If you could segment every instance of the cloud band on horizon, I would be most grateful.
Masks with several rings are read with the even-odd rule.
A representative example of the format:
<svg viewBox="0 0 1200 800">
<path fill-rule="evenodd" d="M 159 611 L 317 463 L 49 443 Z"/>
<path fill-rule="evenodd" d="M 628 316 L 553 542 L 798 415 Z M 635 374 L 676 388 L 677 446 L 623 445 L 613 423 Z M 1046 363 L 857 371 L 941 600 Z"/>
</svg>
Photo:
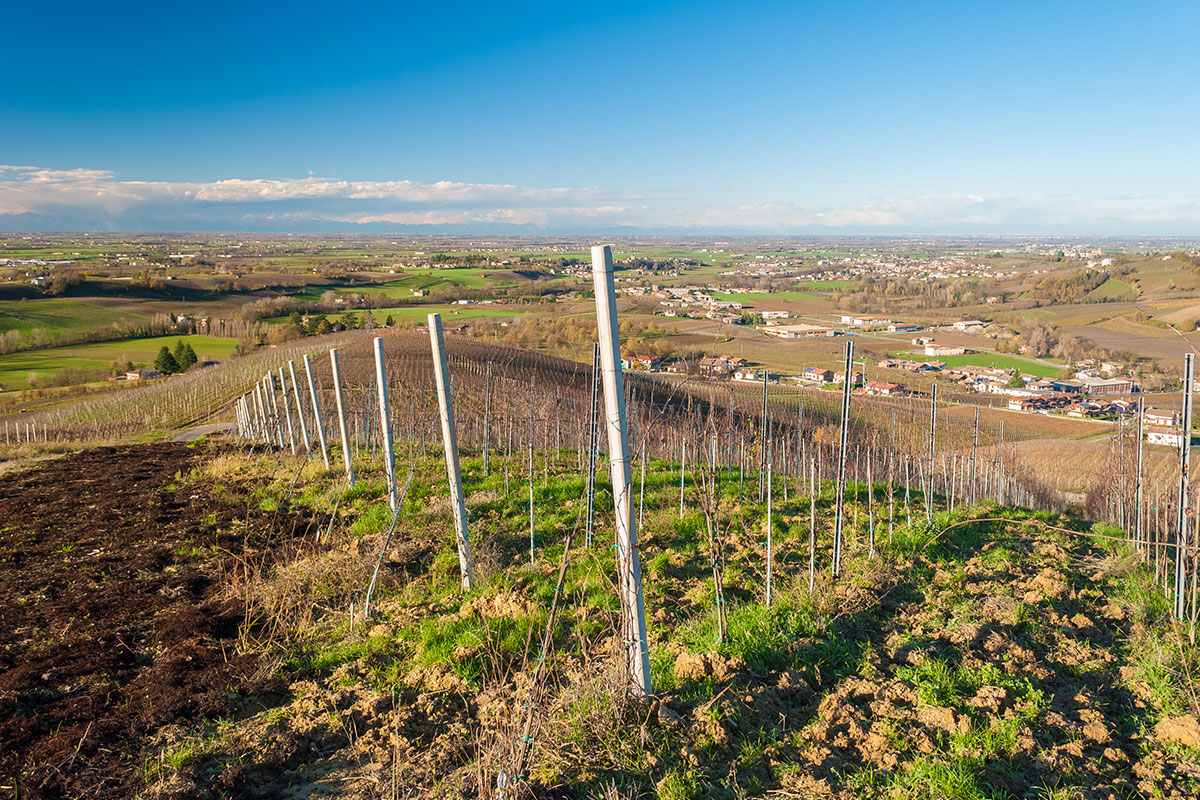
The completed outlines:
<svg viewBox="0 0 1200 800">
<path fill-rule="evenodd" d="M 1121 195 L 1082 199 L 1072 196 L 1030 199 L 978 195 L 921 195 L 871 200 L 853 206 L 790 202 L 744 203 L 713 202 L 689 193 L 596 187 L 539 187 L 442 181 L 352 181 L 314 177 L 284 179 L 240 178 L 206 182 L 120 180 L 113 171 L 86 168 L 55 169 L 33 166 L 0 165 L 0 230 L 290 230 L 321 231 L 440 230 L 459 232 L 562 232 L 619 231 L 770 234 L 935 232 L 1194 235 L 1200 232 L 1200 196 L 1181 197 Z"/>
</svg>

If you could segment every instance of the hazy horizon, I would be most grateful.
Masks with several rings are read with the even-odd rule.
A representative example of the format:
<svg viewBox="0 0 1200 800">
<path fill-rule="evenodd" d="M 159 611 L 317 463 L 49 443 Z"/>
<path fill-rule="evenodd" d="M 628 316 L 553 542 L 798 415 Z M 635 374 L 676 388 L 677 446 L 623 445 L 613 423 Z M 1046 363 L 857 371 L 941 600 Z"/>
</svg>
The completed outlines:
<svg viewBox="0 0 1200 800">
<path fill-rule="evenodd" d="M 315 232 L 825 234 L 1199 235 L 1200 167 L 1195 140 L 1200 114 L 1191 38 L 1200 21 L 1197 4 L 1013 3 L 995 7 L 942 2 L 826 4 L 751 2 L 619 2 L 592 7 L 547 3 L 426 5 L 210 4 L 205 13 L 135 2 L 112 8 L 15 7 L 10 28 L 56 32 L 51 58 L 38 36 L 12 36 L 7 62 L 25 65 L 20 78 L 0 83 L 0 230 L 283 231 Z"/>
</svg>

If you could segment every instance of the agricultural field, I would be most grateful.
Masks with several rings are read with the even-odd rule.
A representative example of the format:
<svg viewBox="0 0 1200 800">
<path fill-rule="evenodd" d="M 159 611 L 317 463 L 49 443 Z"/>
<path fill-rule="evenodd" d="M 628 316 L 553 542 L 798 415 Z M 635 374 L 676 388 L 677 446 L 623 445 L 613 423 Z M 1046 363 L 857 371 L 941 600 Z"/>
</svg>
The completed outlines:
<svg viewBox="0 0 1200 800">
<path fill-rule="evenodd" d="M 1043 363 L 1018 356 L 983 352 L 952 356 L 936 357 L 905 351 L 896 351 L 892 356 L 917 361 L 939 361 L 945 363 L 948 368 L 963 366 L 976 366 L 1018 371 L 1022 373 L 1034 375 L 1039 378 L 1051 378 L 1057 376 L 1065 370 L 1063 366 Z"/>
<path fill-rule="evenodd" d="M 82 300 L 57 298 L 53 299 L 21 300 L 0 300 L 0 334 L 10 330 L 17 330 L 26 337 L 35 329 L 41 329 L 49 342 L 62 333 L 88 333 L 119 323 L 124 324 L 147 319 L 145 315 L 116 310 L 99 304 Z"/>
<path fill-rule="evenodd" d="M 852 397 L 843 450 L 839 393 L 749 385 L 629 372 L 625 385 L 634 503 L 644 604 L 650 696 L 639 696 L 629 669 L 618 543 L 607 435 L 591 447 L 591 364 L 549 354 L 578 344 L 548 323 L 569 316 L 590 352 L 587 304 L 569 305 L 509 327 L 547 332 L 527 349 L 446 336 L 473 577 L 464 589 L 428 336 L 409 330 L 353 331 L 262 347 L 210 369 L 20 417 L 13 444 L 6 424 L 0 457 L 12 463 L 0 479 L 0 654 L 0 783 L 23 797 L 498 797 L 626 800 L 777 797 L 896 800 L 1193 796 L 1200 792 L 1200 708 L 1190 678 L 1200 667 L 1187 622 L 1172 619 L 1173 516 L 1161 511 L 1177 483 L 1168 449 L 1146 448 L 1146 541 L 1133 542 L 1121 522 L 1134 506 L 1132 449 L 1109 424 L 984 409 L 946 401 L 932 430 L 928 399 Z M 649 341 L 679 337 L 793 368 L 839 354 L 843 341 L 787 343 L 709 320 L 649 318 L 663 326 Z M 311 355 L 318 408 L 295 386 L 253 428 L 233 409 L 259 379 Z M 116 360 L 178 340 L 176 336 L 60 348 L 50 359 Z M 386 469 L 372 337 L 381 336 L 396 467 Z M 237 340 L 187 337 L 201 358 Z M 419 321 L 436 306 L 371 310 Z M 328 462 L 312 440 L 317 425 L 328 437 Z M 510 308 L 466 305 L 451 311 L 510 313 Z M 336 379 L 327 349 L 337 346 L 340 366 Z"/>
<path fill-rule="evenodd" d="M 678 462 L 648 461 L 641 542 L 654 698 L 640 701 L 620 688 L 610 511 L 601 511 L 591 548 L 580 525 L 586 494 L 574 452 L 534 453 L 532 540 L 523 453 L 496 451 L 488 474 L 477 451 L 463 462 L 476 565 L 475 588 L 461 590 L 443 467 L 437 452 L 400 459 L 407 490 L 396 534 L 384 552 L 369 619 L 352 622 L 350 604 L 361 604 L 390 524 L 382 468 L 366 448 L 355 461 L 360 483 L 350 491 L 318 463 L 202 442 L 96 450 L 0 481 L 6 546 L 19 545 L 24 568 L 3 561 L 5 648 L 17 667 L 3 676 L 6 690 L 37 699 L 36 726 L 0 706 L 0 769 L 13 770 L 21 753 L 23 779 L 71 796 L 86 787 L 97 797 L 198 795 L 209 790 L 349 797 L 473 797 L 487 792 L 527 738 L 515 789 L 583 797 L 615 785 L 632 797 L 1010 797 L 1103 789 L 1183 798 L 1200 789 L 1188 770 L 1195 702 L 1179 672 L 1196 667 L 1197 651 L 1173 631 L 1166 602 L 1129 548 L 1075 534 L 1114 532 L 1074 518 L 990 506 L 939 515 L 925 527 L 922 494 L 894 495 L 889 526 L 885 486 L 848 492 L 845 581 L 829 577 L 834 487 L 825 483 L 818 496 L 814 586 L 809 586 L 809 495 L 798 486 L 774 499 L 773 602 L 765 602 L 763 533 L 767 510 L 728 473 L 719 484 L 728 633 L 719 637 L 698 484 L 686 481 L 692 501 L 680 516 Z M 26 599 L 67 582 L 88 588 L 34 604 Z M 102 703 L 78 704 L 71 687 L 103 687 Z M 868 494 L 879 526 L 876 556 L 868 554 Z M 35 651 L 23 637 L 28 630 L 46 631 Z M 111 488 L 102 476 L 130 475 Z"/>
<path fill-rule="evenodd" d="M 190 335 L 154 337 L 72 345 L 0 355 L 0 385 L 15 388 L 28 386 L 31 374 L 43 380 L 67 369 L 109 374 L 114 361 L 123 372 L 126 362 L 132 361 L 137 367 L 151 367 L 161 347 L 165 345 L 173 350 L 177 342 L 182 341 L 191 345 L 201 362 L 223 360 L 229 357 L 237 343 L 236 339 Z"/>
<path fill-rule="evenodd" d="M 735 293 L 719 292 L 713 292 L 712 295 L 716 300 L 749 303 L 767 300 L 779 302 L 794 300 L 800 300 L 827 299 L 824 295 L 807 292 L 791 291 L 783 291 L 770 293 L 758 292 Z"/>
</svg>

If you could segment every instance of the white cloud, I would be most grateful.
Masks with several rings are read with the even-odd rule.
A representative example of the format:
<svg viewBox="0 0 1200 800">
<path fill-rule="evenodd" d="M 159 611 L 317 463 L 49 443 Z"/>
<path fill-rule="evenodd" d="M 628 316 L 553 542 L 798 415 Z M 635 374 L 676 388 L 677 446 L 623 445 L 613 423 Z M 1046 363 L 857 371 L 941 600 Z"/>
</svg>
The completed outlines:
<svg viewBox="0 0 1200 800">
<path fill-rule="evenodd" d="M 348 181 L 312 176 L 292 179 L 238 178 L 207 182 L 121 181 L 112 171 L 96 169 L 52 169 L 34 166 L 0 165 L 0 227 L 8 215 L 16 228 L 27 222 L 59 229 L 106 227 L 161 229 L 244 227 L 256 220 L 321 230 L 323 226 L 404 226 L 515 227 L 554 230 L 621 228 L 799 233 L 809 231 L 886 232 L 904 230 L 1004 232 L 1137 232 L 1163 225 L 1180 234 L 1200 233 L 1200 196 L 1172 197 L 1128 193 L 1096 197 L 1065 196 L 1021 198 L 968 193 L 953 195 L 916 194 L 854 203 L 786 202 L 707 203 L 692 193 L 585 187 L 540 187 L 443 181 Z"/>
</svg>

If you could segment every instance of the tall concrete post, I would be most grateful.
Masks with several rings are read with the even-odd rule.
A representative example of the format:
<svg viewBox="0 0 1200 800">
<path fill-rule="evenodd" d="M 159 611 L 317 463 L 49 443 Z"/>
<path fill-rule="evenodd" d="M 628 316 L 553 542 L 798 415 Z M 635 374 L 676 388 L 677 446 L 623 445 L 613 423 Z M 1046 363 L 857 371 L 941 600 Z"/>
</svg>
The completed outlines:
<svg viewBox="0 0 1200 800">
<path fill-rule="evenodd" d="M 296 454 L 296 441 L 288 393 L 286 378 L 286 374 L 282 365 L 279 369 L 280 390 L 282 397 L 288 437 L 292 454 Z"/>
<path fill-rule="evenodd" d="M 303 354 L 303 360 L 314 418 L 314 425 L 318 438 L 325 467 L 329 469 L 330 465 L 323 417 L 312 371 L 311 359 L 308 354 Z"/>
<path fill-rule="evenodd" d="M 330 351 L 331 368 L 341 441 L 344 462 L 348 486 L 353 487 L 355 483 L 355 478 L 353 469 L 349 435 L 344 406 L 337 349 L 333 347 Z"/>
<path fill-rule="evenodd" d="M 275 431 L 276 444 L 282 449 L 286 443 L 284 439 L 282 418 L 279 412 L 278 402 L 275 390 L 273 373 L 268 371 L 264 377 L 265 383 L 265 394 L 268 399 L 273 419 L 273 424 Z"/>
<path fill-rule="evenodd" d="M 1139 396 L 1137 411 L 1138 418 L 1137 435 L 1136 462 L 1135 492 L 1134 501 L 1134 542 L 1144 555 L 1147 551 L 1144 541 L 1143 514 L 1142 516 L 1144 486 L 1143 477 L 1144 405 L 1144 398 Z"/>
<path fill-rule="evenodd" d="M 1176 534 L 1176 568 L 1174 606 L 1176 618 L 1182 622 L 1187 616 L 1187 568 L 1189 545 L 1189 520 L 1188 507 L 1190 476 L 1190 459 L 1193 404 L 1194 371 L 1195 357 L 1193 353 L 1186 353 L 1185 360 L 1183 399 L 1180 426 L 1181 436 L 1179 486 L 1177 507 Z"/>
<path fill-rule="evenodd" d="M 297 413 L 298 424 L 306 454 L 311 455 L 311 444 L 308 433 L 305 417 L 302 396 L 297 379 L 293 360 L 289 360 L 288 367 Z"/>
<path fill-rule="evenodd" d="M 928 436 L 928 456 L 929 470 L 927 478 L 927 488 L 925 498 L 927 521 L 932 521 L 932 502 L 934 491 L 934 475 L 936 464 L 936 429 L 938 385 L 935 381 L 932 386 L 930 418 Z"/>
<path fill-rule="evenodd" d="M 380 418 L 380 431 L 383 442 L 385 474 L 387 481 L 389 504 L 394 511 L 398 501 L 398 489 L 396 480 L 387 387 L 383 353 L 383 342 L 381 337 L 374 337 L 373 344 Z"/>
<path fill-rule="evenodd" d="M 601 342 L 601 365 L 605 397 L 606 424 L 610 451 L 610 470 L 615 508 L 616 546 L 622 596 L 621 603 L 629 638 L 626 644 L 632 689 L 643 696 L 652 695 L 652 689 L 636 523 L 632 492 L 631 469 L 620 353 L 620 345 L 611 249 L 606 245 L 592 247 L 593 273 L 598 325 Z"/>
<path fill-rule="evenodd" d="M 473 579 L 473 567 L 467 525 L 467 517 L 460 465 L 454 412 L 452 403 L 447 354 L 445 349 L 443 329 L 440 314 L 432 313 L 427 316 L 442 427 L 442 433 L 451 499 L 463 590 L 472 589 Z"/>
<path fill-rule="evenodd" d="M 850 401 L 852 386 L 852 374 L 854 342 L 849 340 L 846 344 L 844 371 L 844 381 L 836 481 L 835 518 L 832 567 L 832 573 L 835 577 L 840 575 L 842 555 L 844 518 L 844 505 L 847 476 L 848 435 L 850 421 Z"/>
<path fill-rule="evenodd" d="M 254 398 L 256 417 L 256 438 L 265 443 L 268 441 L 267 428 L 267 420 L 262 393 L 262 385 L 261 382 L 254 384 Z"/>
</svg>

